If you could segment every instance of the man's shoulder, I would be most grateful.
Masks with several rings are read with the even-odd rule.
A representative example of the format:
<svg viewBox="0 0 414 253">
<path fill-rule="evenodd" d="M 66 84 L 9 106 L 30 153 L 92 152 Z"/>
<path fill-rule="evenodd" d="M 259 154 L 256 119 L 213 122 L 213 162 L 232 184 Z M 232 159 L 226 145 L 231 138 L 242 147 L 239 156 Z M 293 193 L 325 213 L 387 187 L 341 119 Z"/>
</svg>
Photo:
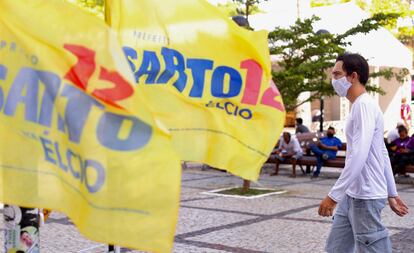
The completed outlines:
<svg viewBox="0 0 414 253">
<path fill-rule="evenodd" d="M 307 132 L 311 132 L 310 131 L 308 127 L 303 125 L 303 129 Z"/>
<path fill-rule="evenodd" d="M 309 132 L 308 126 L 307 128 L 306 126 L 302 124 L 302 125 L 297 126 L 296 131 L 300 133 L 305 133 Z"/>
<path fill-rule="evenodd" d="M 351 114 L 354 114 L 352 115 L 363 113 L 367 115 L 371 115 L 375 117 L 376 117 L 377 113 L 382 111 L 381 110 L 377 102 L 372 98 L 368 95 L 364 95 L 364 96 L 353 104 L 351 110 Z"/>
</svg>

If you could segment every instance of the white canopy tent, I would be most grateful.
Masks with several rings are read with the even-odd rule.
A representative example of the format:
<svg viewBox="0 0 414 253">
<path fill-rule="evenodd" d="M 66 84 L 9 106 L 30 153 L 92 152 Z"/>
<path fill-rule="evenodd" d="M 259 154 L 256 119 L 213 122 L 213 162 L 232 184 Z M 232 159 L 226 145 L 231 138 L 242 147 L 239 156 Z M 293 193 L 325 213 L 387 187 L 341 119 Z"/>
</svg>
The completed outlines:
<svg viewBox="0 0 414 253">
<path fill-rule="evenodd" d="M 412 58 L 411 53 L 407 47 L 406 47 L 387 30 L 381 27 L 379 30 L 370 32 L 369 34 L 358 35 L 350 38 L 351 45 L 346 49 L 351 52 L 358 52 L 364 55 L 365 58 L 369 59 L 371 65 L 378 66 L 386 66 L 412 69 Z M 302 9 L 301 14 L 302 18 L 309 18 L 313 15 L 320 17 L 320 21 L 316 22 L 314 27 L 316 31 L 323 29 L 335 34 L 342 33 L 357 25 L 364 19 L 370 16 L 352 2 L 347 3 L 334 5 L 330 6 Z M 286 28 L 294 24 L 297 17 L 297 11 L 289 5 L 280 4 L 280 1 L 270 1 L 266 9 L 266 13 L 261 13 L 250 16 L 249 20 L 252 27 L 257 30 L 262 29 L 270 31 L 278 26 Z"/>
<path fill-rule="evenodd" d="M 352 44 L 346 48 L 348 52 L 359 53 L 367 59 L 372 69 L 379 69 L 385 67 L 392 67 L 396 72 L 403 68 L 412 69 L 412 54 L 409 49 L 405 46 L 386 29 L 380 28 L 379 30 L 368 33 L 350 37 L 349 40 Z M 314 8 L 309 7 L 301 9 L 300 14 L 301 18 L 310 17 L 314 14 L 322 19 L 314 24 L 315 31 L 322 29 L 326 30 L 334 34 L 340 34 L 357 25 L 364 19 L 370 16 L 352 2 L 348 3 Z M 409 102 L 411 96 L 411 85 L 409 80 L 402 85 L 394 80 L 388 81 L 382 78 L 377 81 L 379 86 L 385 90 L 387 94 L 379 99 L 379 103 L 384 113 L 386 119 L 386 130 L 393 128 L 399 119 L 399 113 L 401 97 L 407 97 Z M 280 1 L 270 1 L 269 5 L 264 8 L 267 12 L 253 15 L 249 18 L 251 26 L 257 30 L 262 29 L 270 31 L 278 26 L 286 28 L 293 24 L 298 16 L 298 12 L 293 8 L 283 8 Z M 345 107 L 339 106 L 340 100 L 334 97 L 329 103 L 332 108 L 325 108 L 328 112 L 327 115 L 339 115 L 343 113 L 334 111 Z M 343 119 L 338 117 L 336 120 Z M 335 120 L 334 117 L 330 120 Z"/>
</svg>

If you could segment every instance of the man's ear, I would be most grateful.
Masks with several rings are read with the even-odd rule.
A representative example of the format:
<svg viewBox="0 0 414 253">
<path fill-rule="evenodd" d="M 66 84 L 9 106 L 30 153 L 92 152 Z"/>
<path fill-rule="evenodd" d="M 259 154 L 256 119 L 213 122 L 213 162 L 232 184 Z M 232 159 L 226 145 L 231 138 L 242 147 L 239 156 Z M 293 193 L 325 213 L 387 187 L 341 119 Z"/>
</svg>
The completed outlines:
<svg viewBox="0 0 414 253">
<path fill-rule="evenodd" d="M 354 81 L 359 81 L 358 78 L 358 74 L 356 72 L 352 72 L 351 77 L 353 82 Z"/>
</svg>

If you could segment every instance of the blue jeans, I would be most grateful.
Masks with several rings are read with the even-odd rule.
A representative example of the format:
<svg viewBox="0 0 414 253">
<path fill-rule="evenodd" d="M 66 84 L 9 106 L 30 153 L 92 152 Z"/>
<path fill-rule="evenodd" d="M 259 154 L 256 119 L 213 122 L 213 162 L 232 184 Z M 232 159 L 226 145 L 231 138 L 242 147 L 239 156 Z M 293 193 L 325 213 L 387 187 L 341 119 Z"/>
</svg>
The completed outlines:
<svg viewBox="0 0 414 253">
<path fill-rule="evenodd" d="M 328 237 L 325 250 L 330 253 L 338 252 L 339 253 L 352 253 L 356 252 L 361 253 L 391 253 L 392 249 L 391 242 L 388 233 L 388 231 L 381 222 L 381 212 L 386 204 L 386 199 L 370 199 L 372 200 L 356 199 L 346 195 L 340 203 L 334 216 L 334 220 L 329 237 Z"/>
<path fill-rule="evenodd" d="M 315 155 L 317 159 L 317 162 L 316 169 L 313 174 L 315 177 L 319 176 L 322 166 L 325 160 L 324 160 L 322 156 L 325 154 L 326 154 L 327 158 L 326 160 L 333 159 L 336 157 L 325 150 L 320 149 L 317 145 L 313 144 L 310 147 L 311 150 Z"/>
</svg>

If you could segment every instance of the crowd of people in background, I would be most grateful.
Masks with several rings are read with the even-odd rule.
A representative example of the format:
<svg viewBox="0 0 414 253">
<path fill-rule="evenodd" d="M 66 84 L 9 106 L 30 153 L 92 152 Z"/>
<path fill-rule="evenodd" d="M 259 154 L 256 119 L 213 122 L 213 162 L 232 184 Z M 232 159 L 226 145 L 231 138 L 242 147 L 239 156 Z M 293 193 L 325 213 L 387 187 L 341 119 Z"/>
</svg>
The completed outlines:
<svg viewBox="0 0 414 253">
<path fill-rule="evenodd" d="M 394 175 L 400 178 L 409 177 L 405 170 L 406 166 L 410 165 L 414 165 L 414 133 L 410 138 L 409 134 L 409 130 L 406 126 L 411 117 L 410 116 L 410 111 L 404 108 L 401 108 L 402 114 L 406 120 L 398 123 L 396 128 L 389 131 L 386 139 L 385 139 L 393 170 Z M 318 177 L 325 161 L 336 158 L 337 151 L 342 148 L 342 141 L 335 136 L 335 130 L 332 126 L 327 129 L 326 136 L 322 137 L 316 142 L 312 143 L 309 147 L 312 152 L 317 158 L 317 165 L 311 177 L 313 179 Z M 291 159 L 292 169 L 291 177 L 296 177 L 296 163 L 303 155 L 303 151 L 297 139 L 288 132 L 284 132 L 279 141 L 277 147 L 272 151 L 271 158 L 276 159 L 276 170 L 272 175 L 277 175 L 279 170 L 279 162 L 282 162 L 287 159 Z M 303 124 L 303 118 L 296 118 L 296 125 L 295 134 L 303 134 L 310 133 L 309 128 Z"/>
<path fill-rule="evenodd" d="M 402 123 L 398 123 L 396 129 L 391 130 L 388 134 L 387 139 L 387 147 L 389 154 L 393 170 L 394 175 L 401 177 L 410 177 L 406 173 L 405 169 L 407 165 L 414 164 L 414 135 L 410 137 L 408 133 L 408 129 L 406 128 L 405 124 L 401 122 Z"/>
</svg>

